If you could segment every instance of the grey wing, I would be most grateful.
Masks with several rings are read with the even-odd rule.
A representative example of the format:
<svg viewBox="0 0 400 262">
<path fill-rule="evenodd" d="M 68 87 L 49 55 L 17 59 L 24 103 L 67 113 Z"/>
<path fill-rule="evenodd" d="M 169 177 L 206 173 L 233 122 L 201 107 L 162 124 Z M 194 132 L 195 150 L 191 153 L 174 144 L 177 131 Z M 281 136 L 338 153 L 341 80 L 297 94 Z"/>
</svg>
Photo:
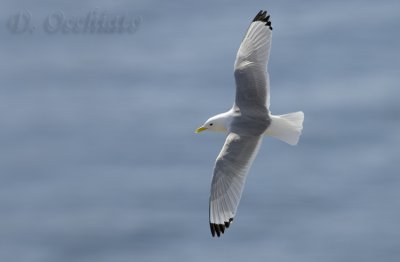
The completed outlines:
<svg viewBox="0 0 400 262">
<path fill-rule="evenodd" d="M 217 234 L 218 238 L 230 224 L 235 216 L 244 186 L 247 174 L 252 163 L 258 151 L 262 139 L 261 136 L 240 136 L 235 133 L 230 133 L 227 138 L 223 147 L 216 161 L 214 171 L 211 187 L 211 192 L 209 206 L 210 229 L 213 237 Z"/>
<path fill-rule="evenodd" d="M 269 20 L 269 15 L 267 16 L 265 11 L 260 11 L 251 23 L 238 51 L 234 68 L 234 74 L 236 82 L 236 104 L 242 111 L 245 110 L 264 109 L 266 104 L 269 109 L 269 80 L 266 70 L 271 46 L 272 32 L 271 22 Z"/>
</svg>

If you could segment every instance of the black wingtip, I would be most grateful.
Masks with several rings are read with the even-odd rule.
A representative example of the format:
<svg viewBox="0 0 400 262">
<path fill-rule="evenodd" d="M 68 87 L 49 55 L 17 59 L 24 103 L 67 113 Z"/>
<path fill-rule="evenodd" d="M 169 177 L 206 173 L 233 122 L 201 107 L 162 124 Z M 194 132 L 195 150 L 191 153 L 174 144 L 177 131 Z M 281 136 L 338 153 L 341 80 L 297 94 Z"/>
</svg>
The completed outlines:
<svg viewBox="0 0 400 262">
<path fill-rule="evenodd" d="M 225 225 L 223 224 L 219 224 L 219 228 L 222 234 L 224 233 L 225 229 Z"/>
<path fill-rule="evenodd" d="M 267 16 L 267 11 L 260 10 L 256 16 L 254 17 L 253 22 L 259 21 L 264 22 L 265 22 L 265 25 L 269 27 L 271 31 L 272 30 L 273 30 L 272 26 L 271 26 L 270 15 Z"/>
<path fill-rule="evenodd" d="M 233 220 L 233 218 L 230 218 L 229 221 L 224 221 L 224 224 L 218 224 L 210 223 L 210 228 L 212 236 L 213 237 L 215 237 L 216 234 L 218 238 L 219 237 L 223 234 L 224 234 L 226 228 L 230 228 L 229 227 Z"/>
<path fill-rule="evenodd" d="M 210 228 L 212 236 L 213 237 L 215 237 L 215 233 L 217 233 L 215 231 L 214 224 L 210 223 Z"/>
<path fill-rule="evenodd" d="M 210 227 L 212 236 L 215 237 L 216 234 L 218 236 L 216 237 L 220 237 L 224 232 L 225 230 L 225 225 L 223 224 L 218 224 L 210 223 Z"/>
</svg>

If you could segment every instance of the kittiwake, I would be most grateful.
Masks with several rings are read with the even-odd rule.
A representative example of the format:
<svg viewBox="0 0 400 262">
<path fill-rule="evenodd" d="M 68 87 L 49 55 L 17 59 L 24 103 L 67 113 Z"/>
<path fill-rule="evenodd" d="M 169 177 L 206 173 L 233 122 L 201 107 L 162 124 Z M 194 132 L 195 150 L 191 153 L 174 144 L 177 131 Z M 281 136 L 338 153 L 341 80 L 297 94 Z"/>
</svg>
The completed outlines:
<svg viewBox="0 0 400 262">
<path fill-rule="evenodd" d="M 247 174 L 252 163 L 258 152 L 262 139 L 265 135 L 274 137 L 292 145 L 297 145 L 303 126 L 304 115 L 302 111 L 281 115 L 272 115 L 270 111 L 269 78 L 267 67 L 271 47 L 272 29 L 270 18 L 266 11 L 261 10 L 255 17 L 250 25 L 244 38 L 239 48 L 234 66 L 234 74 L 236 85 L 236 97 L 233 107 L 228 111 L 209 118 L 204 124 L 194 132 L 198 133 L 205 130 L 224 132 L 228 134 L 224 145 L 216 160 L 211 186 L 211 192 L 209 202 L 209 221 L 212 236 L 220 236 L 230 225 L 234 219 L 244 186 Z"/>
</svg>

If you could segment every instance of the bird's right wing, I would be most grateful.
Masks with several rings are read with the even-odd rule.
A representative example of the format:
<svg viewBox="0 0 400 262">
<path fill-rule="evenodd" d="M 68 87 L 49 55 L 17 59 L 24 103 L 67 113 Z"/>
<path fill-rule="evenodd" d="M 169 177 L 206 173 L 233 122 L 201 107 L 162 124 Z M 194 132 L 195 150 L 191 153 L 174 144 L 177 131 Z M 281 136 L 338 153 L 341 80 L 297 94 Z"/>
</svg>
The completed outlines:
<svg viewBox="0 0 400 262">
<path fill-rule="evenodd" d="M 247 174 L 254 159 L 257 153 L 262 139 L 261 136 L 240 136 L 235 133 L 230 133 L 227 138 L 223 147 L 216 161 L 214 169 L 214 173 L 211 186 L 211 192 L 209 206 L 210 229 L 213 237 L 217 234 L 218 238 L 230 224 L 234 217 L 241 197 Z"/>
</svg>

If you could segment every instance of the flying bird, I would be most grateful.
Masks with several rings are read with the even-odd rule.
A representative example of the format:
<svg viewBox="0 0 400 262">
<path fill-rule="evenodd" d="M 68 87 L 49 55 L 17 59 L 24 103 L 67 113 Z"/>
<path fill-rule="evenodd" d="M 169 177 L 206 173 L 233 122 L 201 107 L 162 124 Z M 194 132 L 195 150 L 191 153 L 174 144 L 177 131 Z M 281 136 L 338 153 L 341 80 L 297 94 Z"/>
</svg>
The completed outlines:
<svg viewBox="0 0 400 262">
<path fill-rule="evenodd" d="M 211 117 L 194 132 L 198 133 L 205 130 L 228 133 L 227 137 L 222 149 L 216 160 L 211 185 L 211 190 L 209 202 L 209 221 L 212 236 L 220 236 L 231 224 L 235 216 L 244 186 L 247 174 L 258 151 L 262 140 L 264 136 L 272 136 L 291 145 L 297 144 L 303 128 L 304 113 L 300 111 L 282 115 L 272 115 L 270 111 L 269 78 L 267 67 L 270 52 L 272 36 L 272 28 L 270 18 L 266 11 L 261 10 L 255 17 L 249 27 L 239 48 L 234 65 L 234 74 L 236 85 L 236 95 L 233 107 L 228 111 Z"/>
</svg>

